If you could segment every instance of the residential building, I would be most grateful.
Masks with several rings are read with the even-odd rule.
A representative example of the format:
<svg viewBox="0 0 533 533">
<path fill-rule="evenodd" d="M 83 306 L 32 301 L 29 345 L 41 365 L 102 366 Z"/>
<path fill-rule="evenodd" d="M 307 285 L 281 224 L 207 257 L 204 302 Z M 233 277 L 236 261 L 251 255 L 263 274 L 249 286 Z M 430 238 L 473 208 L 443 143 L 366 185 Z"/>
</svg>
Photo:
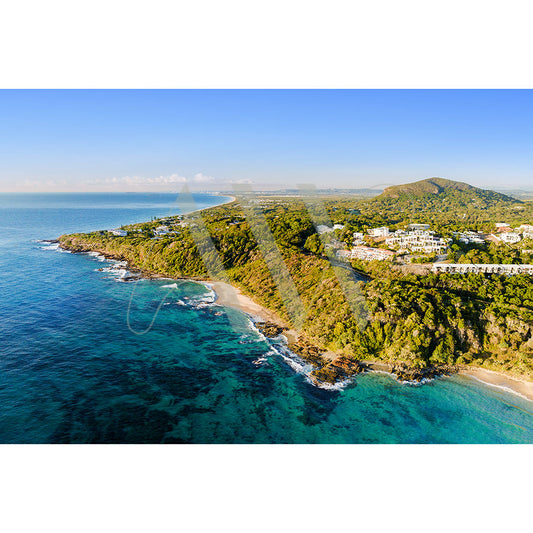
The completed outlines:
<svg viewBox="0 0 533 533">
<path fill-rule="evenodd" d="M 515 244 L 521 241 L 521 238 L 520 234 L 513 232 L 505 232 L 507 233 L 502 233 L 500 237 L 502 241 L 508 244 Z"/>
<path fill-rule="evenodd" d="M 120 236 L 122 237 L 127 236 L 127 231 L 120 229 L 112 229 L 108 231 L 116 236 Z"/>
<path fill-rule="evenodd" d="M 354 232 L 353 237 L 353 244 L 354 246 L 361 245 L 365 243 L 364 236 L 365 235 L 361 232 Z"/>
<path fill-rule="evenodd" d="M 515 229 L 516 232 L 521 233 L 533 233 L 533 225 L 526 224 L 522 224 L 522 225 Z"/>
<path fill-rule="evenodd" d="M 368 229 L 368 234 L 372 237 L 385 237 L 389 236 L 389 228 L 387 227 L 380 227 L 378 228 Z"/>
<path fill-rule="evenodd" d="M 373 248 L 365 246 L 356 246 L 351 250 L 339 250 L 337 253 L 337 257 L 344 259 L 359 259 L 367 261 L 374 260 L 382 261 L 385 260 L 391 260 L 395 255 L 395 253 L 391 251 L 377 248 Z"/>
<path fill-rule="evenodd" d="M 497 223 L 495 224 L 497 232 L 500 233 L 510 232 L 513 230 L 512 229 L 509 224 L 505 223 Z"/>
<path fill-rule="evenodd" d="M 168 226 L 160 225 L 162 226 L 158 226 L 154 231 L 154 234 L 159 236 L 168 234 L 169 232 L 170 234 L 170 229 Z"/>
<path fill-rule="evenodd" d="M 464 232 L 454 232 L 454 236 L 461 242 L 468 244 L 482 244 L 485 242 L 486 238 L 484 234 L 480 232 L 468 231 Z"/>
<path fill-rule="evenodd" d="M 444 253 L 448 246 L 448 241 L 442 238 L 435 236 L 434 232 L 418 230 L 416 230 L 387 238 L 386 243 L 389 247 L 403 251 L 430 253 Z"/>
<path fill-rule="evenodd" d="M 533 225 L 525 224 L 524 224 L 514 230 L 516 231 L 514 232 L 522 234 L 523 239 L 533 239 Z"/>
<path fill-rule="evenodd" d="M 430 226 L 429 224 L 409 224 L 408 226 L 408 230 L 416 231 L 417 230 L 421 231 L 425 231 L 429 230 Z"/>
<path fill-rule="evenodd" d="M 334 231 L 334 229 L 326 225 L 318 225 L 317 228 L 318 235 L 319 234 L 329 233 Z"/>
</svg>

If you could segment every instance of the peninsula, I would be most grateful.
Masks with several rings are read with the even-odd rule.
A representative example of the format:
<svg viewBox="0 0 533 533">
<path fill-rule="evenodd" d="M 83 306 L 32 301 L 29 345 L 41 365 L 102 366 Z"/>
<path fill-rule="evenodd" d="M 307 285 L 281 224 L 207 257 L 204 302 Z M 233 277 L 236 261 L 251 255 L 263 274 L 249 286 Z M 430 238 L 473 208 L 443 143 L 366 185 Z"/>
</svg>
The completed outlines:
<svg viewBox="0 0 533 533">
<path fill-rule="evenodd" d="M 89 233 L 60 236 L 60 246 L 74 252 L 94 252 L 128 262 L 129 268 L 151 277 L 185 278 L 212 282 L 222 304 L 234 306 L 262 319 L 264 331 L 286 330 L 290 348 L 315 366 L 314 379 L 332 383 L 374 366 L 392 372 L 401 380 L 416 380 L 462 370 L 501 387 L 501 374 L 512 380 L 521 380 L 514 389 L 533 399 L 533 280 L 529 268 L 463 269 L 456 265 L 529 265 L 533 259 L 533 204 L 458 182 L 435 178 L 387 189 L 372 200 L 346 195 L 312 196 L 294 194 L 289 197 L 243 194 L 230 203 L 198 212 Z"/>
</svg>

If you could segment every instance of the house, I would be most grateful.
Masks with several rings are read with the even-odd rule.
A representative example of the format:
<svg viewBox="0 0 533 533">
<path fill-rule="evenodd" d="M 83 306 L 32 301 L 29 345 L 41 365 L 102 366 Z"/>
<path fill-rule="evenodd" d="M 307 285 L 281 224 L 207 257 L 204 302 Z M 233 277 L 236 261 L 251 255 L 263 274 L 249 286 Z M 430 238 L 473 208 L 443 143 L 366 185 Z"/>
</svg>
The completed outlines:
<svg viewBox="0 0 533 533">
<path fill-rule="evenodd" d="M 342 224 L 334 224 L 333 229 L 336 230 L 340 230 L 344 229 L 345 226 Z"/>
<path fill-rule="evenodd" d="M 368 234 L 372 237 L 387 237 L 389 234 L 389 228 L 387 227 L 380 227 L 378 228 L 368 229 Z"/>
<path fill-rule="evenodd" d="M 496 223 L 495 225 L 498 233 L 511 232 L 512 230 L 509 224 L 505 223 Z"/>
<path fill-rule="evenodd" d="M 158 226 L 154 231 L 154 234 L 157 235 L 165 235 L 169 233 L 169 228 L 168 226 L 160 225 L 162 226 Z"/>
<path fill-rule="evenodd" d="M 360 245 L 365 243 L 364 236 L 365 235 L 361 232 L 354 232 L 353 237 L 353 245 L 355 246 Z"/>
<path fill-rule="evenodd" d="M 118 236 L 122 237 L 127 236 L 127 231 L 120 229 L 112 229 L 108 231 L 116 236 Z"/>
<path fill-rule="evenodd" d="M 461 242 L 468 244 L 483 244 L 486 239 L 483 233 L 479 232 L 469 231 L 464 232 L 454 232 L 454 236 Z"/>
<path fill-rule="evenodd" d="M 425 231 L 429 230 L 430 226 L 429 224 L 409 224 L 407 229 L 410 230 L 415 231 L 419 230 L 420 231 Z"/>
<path fill-rule="evenodd" d="M 317 231 L 319 235 L 332 232 L 334 231 L 334 229 L 326 225 L 318 225 L 317 227 Z"/>
<path fill-rule="evenodd" d="M 504 232 L 506 233 L 502 233 L 500 237 L 502 241 L 508 244 L 515 244 L 521 241 L 521 237 L 520 234 L 513 232 Z"/>
<path fill-rule="evenodd" d="M 515 229 L 515 232 L 518 233 L 522 234 L 523 239 L 533 239 L 533 225 L 526 224 L 522 224 L 521 226 Z"/>
<path fill-rule="evenodd" d="M 395 253 L 391 251 L 377 248 L 373 248 L 365 246 L 356 246 L 351 250 L 341 250 L 337 252 L 337 257 L 345 259 L 359 259 L 367 261 L 376 260 L 380 261 L 387 260 L 391 260 L 395 255 Z"/>
<path fill-rule="evenodd" d="M 395 233 L 394 236 L 388 238 L 386 241 L 387 246 L 396 249 L 414 252 L 433 253 L 443 253 L 448 248 L 448 241 L 442 238 L 435 236 L 434 232 L 419 230 L 415 230 L 402 234 Z"/>
<path fill-rule="evenodd" d="M 529 232 L 533 232 L 533 225 L 527 224 L 523 224 L 514 230 L 519 233 Z"/>
</svg>

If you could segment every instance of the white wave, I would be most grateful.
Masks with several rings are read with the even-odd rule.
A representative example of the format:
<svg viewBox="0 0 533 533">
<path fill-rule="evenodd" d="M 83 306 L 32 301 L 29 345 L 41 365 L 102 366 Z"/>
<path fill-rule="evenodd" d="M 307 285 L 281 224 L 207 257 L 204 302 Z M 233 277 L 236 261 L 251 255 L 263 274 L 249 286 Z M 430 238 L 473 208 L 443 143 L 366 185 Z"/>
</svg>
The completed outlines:
<svg viewBox="0 0 533 533">
<path fill-rule="evenodd" d="M 209 290 L 208 295 L 199 297 L 194 299 L 199 299 L 208 303 L 213 303 L 216 301 L 217 297 L 216 292 L 215 292 L 210 284 L 206 282 L 199 282 L 199 283 Z"/>
<path fill-rule="evenodd" d="M 310 380 L 311 384 L 319 388 L 327 390 L 332 390 L 339 391 L 343 390 L 350 384 L 354 382 L 356 376 L 352 376 L 340 382 L 336 382 L 335 384 L 331 384 L 323 382 L 318 383 Z"/>
<path fill-rule="evenodd" d="M 251 362 L 256 366 L 260 366 L 268 362 L 268 358 L 273 355 L 274 355 L 275 352 L 273 350 L 269 350 L 269 351 L 262 355 L 257 358 L 257 359 Z"/>
<path fill-rule="evenodd" d="M 468 377 L 473 379 L 487 386 L 505 391 L 506 392 L 520 397 L 526 400 L 531 401 L 533 401 L 531 399 L 517 391 L 509 387 L 503 385 L 499 385 L 487 382 L 474 376 L 470 374 L 463 374 Z"/>
<path fill-rule="evenodd" d="M 296 372 L 305 375 L 309 377 L 314 368 L 311 364 L 307 363 L 296 354 L 283 346 L 278 345 L 276 346 L 272 346 L 272 349 L 281 356 L 284 361 Z"/>
<path fill-rule="evenodd" d="M 176 283 L 171 283 L 173 284 L 162 285 L 161 288 L 172 288 L 176 289 L 178 288 L 178 284 Z"/>
<path fill-rule="evenodd" d="M 344 389 L 356 379 L 356 375 L 351 376 L 344 380 L 333 384 L 318 381 L 312 378 L 311 375 L 315 367 L 287 348 L 285 343 L 272 345 L 270 350 L 265 354 L 252 363 L 259 364 L 263 361 L 263 358 L 273 355 L 279 355 L 283 360 L 293 370 L 297 373 L 303 375 L 308 383 L 315 387 L 326 390 L 335 391 L 339 391 Z"/>
<path fill-rule="evenodd" d="M 43 245 L 39 247 L 41 248 L 39 249 L 47 250 L 51 250 L 53 251 L 59 249 L 59 243 L 43 243 Z"/>
<path fill-rule="evenodd" d="M 71 253 L 70 251 L 65 249 L 61 248 L 59 243 L 53 243 L 46 241 L 39 241 L 35 241 L 43 245 L 38 248 L 42 250 L 61 252 L 59 253 Z"/>
<path fill-rule="evenodd" d="M 423 379 L 419 381 L 411 380 L 397 380 L 400 384 L 412 386 L 421 386 L 425 384 L 429 383 L 435 380 L 436 378 L 437 377 L 433 378 L 423 378 Z M 397 376 L 393 374 L 391 374 L 395 377 Z"/>
<path fill-rule="evenodd" d="M 267 339 L 262 333 L 256 326 L 254 320 L 247 316 L 248 320 L 246 322 L 247 327 L 249 331 L 253 332 L 254 336 L 258 337 L 257 338 L 257 342 L 263 341 L 267 341 Z M 286 344 L 286 342 L 284 343 L 281 344 Z"/>
<path fill-rule="evenodd" d="M 105 261 L 106 259 L 103 255 L 98 252 L 92 251 L 88 252 L 81 252 L 101 262 Z"/>
</svg>

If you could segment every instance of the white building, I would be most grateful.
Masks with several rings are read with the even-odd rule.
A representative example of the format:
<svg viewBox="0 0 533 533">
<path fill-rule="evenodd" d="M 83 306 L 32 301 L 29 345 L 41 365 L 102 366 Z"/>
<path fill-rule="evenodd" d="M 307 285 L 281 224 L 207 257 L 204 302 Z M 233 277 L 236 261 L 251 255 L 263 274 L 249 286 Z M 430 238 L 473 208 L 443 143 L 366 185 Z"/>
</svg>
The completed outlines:
<svg viewBox="0 0 533 533">
<path fill-rule="evenodd" d="M 486 240 L 483 234 L 478 232 L 468 231 L 466 232 L 454 232 L 454 236 L 461 242 L 468 244 L 474 243 L 475 244 L 483 244 Z"/>
<path fill-rule="evenodd" d="M 345 226 L 341 224 L 334 224 L 333 229 L 336 230 L 340 230 L 344 229 Z"/>
<path fill-rule="evenodd" d="M 122 237 L 127 236 L 127 231 L 119 229 L 112 229 L 108 231 L 116 236 L 120 236 Z"/>
<path fill-rule="evenodd" d="M 318 235 L 319 234 L 329 233 L 334 231 L 334 229 L 326 225 L 318 225 L 317 228 Z"/>
<path fill-rule="evenodd" d="M 395 253 L 391 251 L 377 248 L 373 248 L 364 246 L 357 246 L 350 250 L 339 250 L 337 253 L 337 257 L 343 259 L 359 259 L 367 261 L 374 260 L 382 261 L 385 260 L 391 260 L 395 255 Z"/>
<path fill-rule="evenodd" d="M 507 232 L 501 234 L 500 239 L 504 242 L 508 244 L 515 244 L 521 241 L 521 237 L 520 234 L 513 232 Z"/>
<path fill-rule="evenodd" d="M 430 226 L 429 224 L 409 224 L 408 226 L 408 230 L 416 231 L 417 230 L 421 231 L 425 231 L 429 230 Z"/>
<path fill-rule="evenodd" d="M 157 235 L 164 235 L 168 234 L 170 229 L 169 228 L 168 226 L 160 225 L 162 226 L 158 226 L 154 231 L 154 234 Z"/>
<path fill-rule="evenodd" d="M 522 225 L 515 229 L 516 232 L 521 233 L 533 233 L 533 225 L 526 224 L 522 224 Z"/>
<path fill-rule="evenodd" d="M 533 239 L 533 225 L 525 224 L 524 224 L 514 230 L 516 231 L 514 232 L 522 234 L 523 239 Z"/>
<path fill-rule="evenodd" d="M 353 244 L 354 246 L 361 245 L 365 243 L 364 238 L 364 234 L 361 232 L 354 232 L 353 237 Z"/>
<path fill-rule="evenodd" d="M 380 227 L 378 228 L 368 229 L 368 234 L 372 237 L 387 237 L 389 234 L 389 228 L 387 227 Z"/>
<path fill-rule="evenodd" d="M 448 241 L 442 238 L 434 236 L 434 232 L 426 231 L 417 230 L 387 238 L 386 243 L 389 247 L 405 251 L 429 253 L 441 253 L 445 252 L 448 246 Z"/>
</svg>

